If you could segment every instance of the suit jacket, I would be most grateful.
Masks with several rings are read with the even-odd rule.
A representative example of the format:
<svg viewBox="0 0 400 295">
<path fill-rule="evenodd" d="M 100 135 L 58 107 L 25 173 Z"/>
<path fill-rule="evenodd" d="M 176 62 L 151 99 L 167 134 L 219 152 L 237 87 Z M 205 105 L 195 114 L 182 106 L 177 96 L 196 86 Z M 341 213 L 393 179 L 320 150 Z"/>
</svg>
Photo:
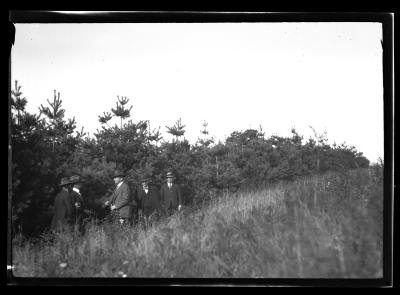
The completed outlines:
<svg viewBox="0 0 400 295">
<path fill-rule="evenodd" d="M 70 193 L 66 190 L 62 189 L 57 195 L 54 202 L 54 215 L 51 224 L 51 229 L 56 230 L 60 229 L 64 229 L 73 223 L 74 219 L 74 208 L 71 197 Z"/>
<path fill-rule="evenodd" d="M 74 217 L 76 222 L 81 222 L 84 216 L 84 211 L 86 208 L 83 198 L 79 192 L 72 190 L 71 194 L 74 211 Z M 75 205 L 75 203 L 79 203 L 80 205 L 80 207 L 78 209 Z"/>
<path fill-rule="evenodd" d="M 170 189 L 167 184 L 163 184 L 160 190 L 160 194 L 161 202 L 164 207 L 166 210 L 170 209 L 175 209 L 175 211 L 178 207 L 178 205 L 182 204 L 182 200 L 181 193 L 179 185 L 173 183 Z"/>
<path fill-rule="evenodd" d="M 119 213 L 119 217 L 124 218 L 132 218 L 131 198 L 129 186 L 124 182 L 121 182 L 123 183 L 119 186 L 120 187 L 115 189 L 109 200 L 110 201 L 110 205 L 115 205 L 116 207 L 117 212 Z"/>
<path fill-rule="evenodd" d="M 147 195 L 146 193 L 143 189 L 143 188 L 138 189 L 137 196 L 139 210 L 141 210 L 143 214 L 147 217 L 149 216 L 156 211 L 160 214 L 164 214 L 165 212 L 160 203 L 159 195 L 159 191 L 158 190 L 155 186 L 149 185 L 149 189 Z"/>
</svg>

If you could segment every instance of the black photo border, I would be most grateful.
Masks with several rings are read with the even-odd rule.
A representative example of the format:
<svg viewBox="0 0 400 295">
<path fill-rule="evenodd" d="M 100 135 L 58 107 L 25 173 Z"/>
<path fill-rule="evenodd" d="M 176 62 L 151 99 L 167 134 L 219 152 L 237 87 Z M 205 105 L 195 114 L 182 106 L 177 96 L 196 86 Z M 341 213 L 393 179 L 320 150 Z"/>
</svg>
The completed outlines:
<svg viewBox="0 0 400 295">
<path fill-rule="evenodd" d="M 392 13 L 384 12 L 280 12 L 184 11 L 120 11 L 116 12 L 100 11 L 87 11 L 83 14 L 68 13 L 40 10 L 11 10 L 9 14 L 9 42 L 8 61 L 9 65 L 8 88 L 9 105 L 8 110 L 9 126 L 8 181 L 7 225 L 7 285 L 84 285 L 107 286 L 287 286 L 310 287 L 391 287 L 393 283 L 393 229 L 394 181 L 394 56 L 394 38 L 393 31 L 394 17 Z M 221 22 L 378 22 L 382 24 L 384 120 L 384 217 L 383 264 L 383 277 L 378 279 L 307 279 L 267 278 L 263 279 L 247 278 L 232 279 L 204 278 L 131 278 L 29 278 L 15 277 L 12 272 L 11 241 L 11 182 L 11 146 L 10 133 L 11 69 L 10 52 L 14 39 L 15 30 L 14 23 L 219 23 Z"/>
</svg>

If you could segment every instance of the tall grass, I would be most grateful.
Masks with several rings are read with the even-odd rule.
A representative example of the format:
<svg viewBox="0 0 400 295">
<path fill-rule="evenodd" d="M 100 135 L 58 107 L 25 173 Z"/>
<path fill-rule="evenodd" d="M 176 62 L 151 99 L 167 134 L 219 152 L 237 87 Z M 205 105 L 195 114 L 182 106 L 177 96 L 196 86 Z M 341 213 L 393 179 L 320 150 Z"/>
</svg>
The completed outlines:
<svg viewBox="0 0 400 295">
<path fill-rule="evenodd" d="M 369 169 L 354 170 L 299 179 L 290 183 L 280 183 L 268 188 L 261 188 L 224 195 L 213 200 L 198 210 L 186 210 L 149 227 L 142 226 L 124 227 L 113 225 L 91 225 L 83 236 L 63 232 L 52 240 L 43 240 L 35 244 L 17 237 L 13 241 L 14 276 L 26 277 L 139 277 L 258 278 L 376 278 L 382 276 L 382 226 L 383 186 L 381 172 Z"/>
</svg>

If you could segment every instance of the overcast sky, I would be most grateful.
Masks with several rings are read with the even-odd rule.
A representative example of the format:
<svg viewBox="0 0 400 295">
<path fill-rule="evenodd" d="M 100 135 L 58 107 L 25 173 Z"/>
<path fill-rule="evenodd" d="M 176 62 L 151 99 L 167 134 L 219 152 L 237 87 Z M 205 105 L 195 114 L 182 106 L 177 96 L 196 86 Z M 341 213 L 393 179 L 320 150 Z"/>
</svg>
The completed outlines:
<svg viewBox="0 0 400 295">
<path fill-rule="evenodd" d="M 115 24 L 16 24 L 15 46 L 12 51 L 11 79 L 18 81 L 28 102 L 27 111 L 38 114 L 38 107 L 48 99 L 52 100 L 54 89 L 61 93 L 66 119 L 75 116 L 78 128 L 82 126 L 92 136 L 101 126 L 97 116 L 115 107 L 117 95 L 129 97 L 133 121 L 150 120 L 152 129 L 159 126 L 165 140 L 171 140 L 164 125 L 172 126 L 180 117 L 186 128 L 185 137 L 193 144 L 199 136 L 203 121 L 207 121 L 210 135 L 223 141 L 231 132 L 262 127 L 267 137 L 273 134 L 288 137 L 293 126 L 306 139 L 312 135 L 311 125 L 321 134 L 325 129 L 330 143 L 353 145 L 372 162 L 383 156 L 383 90 L 381 37 L 382 28 L 380 23 L 149 23 Z"/>
</svg>

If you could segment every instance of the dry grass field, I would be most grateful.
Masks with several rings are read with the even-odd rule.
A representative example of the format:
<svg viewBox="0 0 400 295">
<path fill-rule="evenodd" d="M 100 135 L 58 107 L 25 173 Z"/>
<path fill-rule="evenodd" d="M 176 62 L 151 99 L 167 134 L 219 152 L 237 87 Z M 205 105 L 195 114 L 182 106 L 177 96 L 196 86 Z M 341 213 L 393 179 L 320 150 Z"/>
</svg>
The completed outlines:
<svg viewBox="0 0 400 295">
<path fill-rule="evenodd" d="M 50 241 L 46 235 L 39 242 L 26 241 L 17 235 L 13 240 L 13 275 L 19 277 L 133 277 L 198 278 L 378 278 L 382 276 L 383 194 L 382 170 L 370 168 L 324 174 L 298 179 L 289 183 L 278 183 L 270 187 L 251 188 L 232 194 L 226 194 L 196 209 L 187 208 L 171 217 L 148 227 L 142 225 L 125 227 L 106 224 L 90 226 L 84 236 L 71 233 L 62 233 Z"/>
</svg>

